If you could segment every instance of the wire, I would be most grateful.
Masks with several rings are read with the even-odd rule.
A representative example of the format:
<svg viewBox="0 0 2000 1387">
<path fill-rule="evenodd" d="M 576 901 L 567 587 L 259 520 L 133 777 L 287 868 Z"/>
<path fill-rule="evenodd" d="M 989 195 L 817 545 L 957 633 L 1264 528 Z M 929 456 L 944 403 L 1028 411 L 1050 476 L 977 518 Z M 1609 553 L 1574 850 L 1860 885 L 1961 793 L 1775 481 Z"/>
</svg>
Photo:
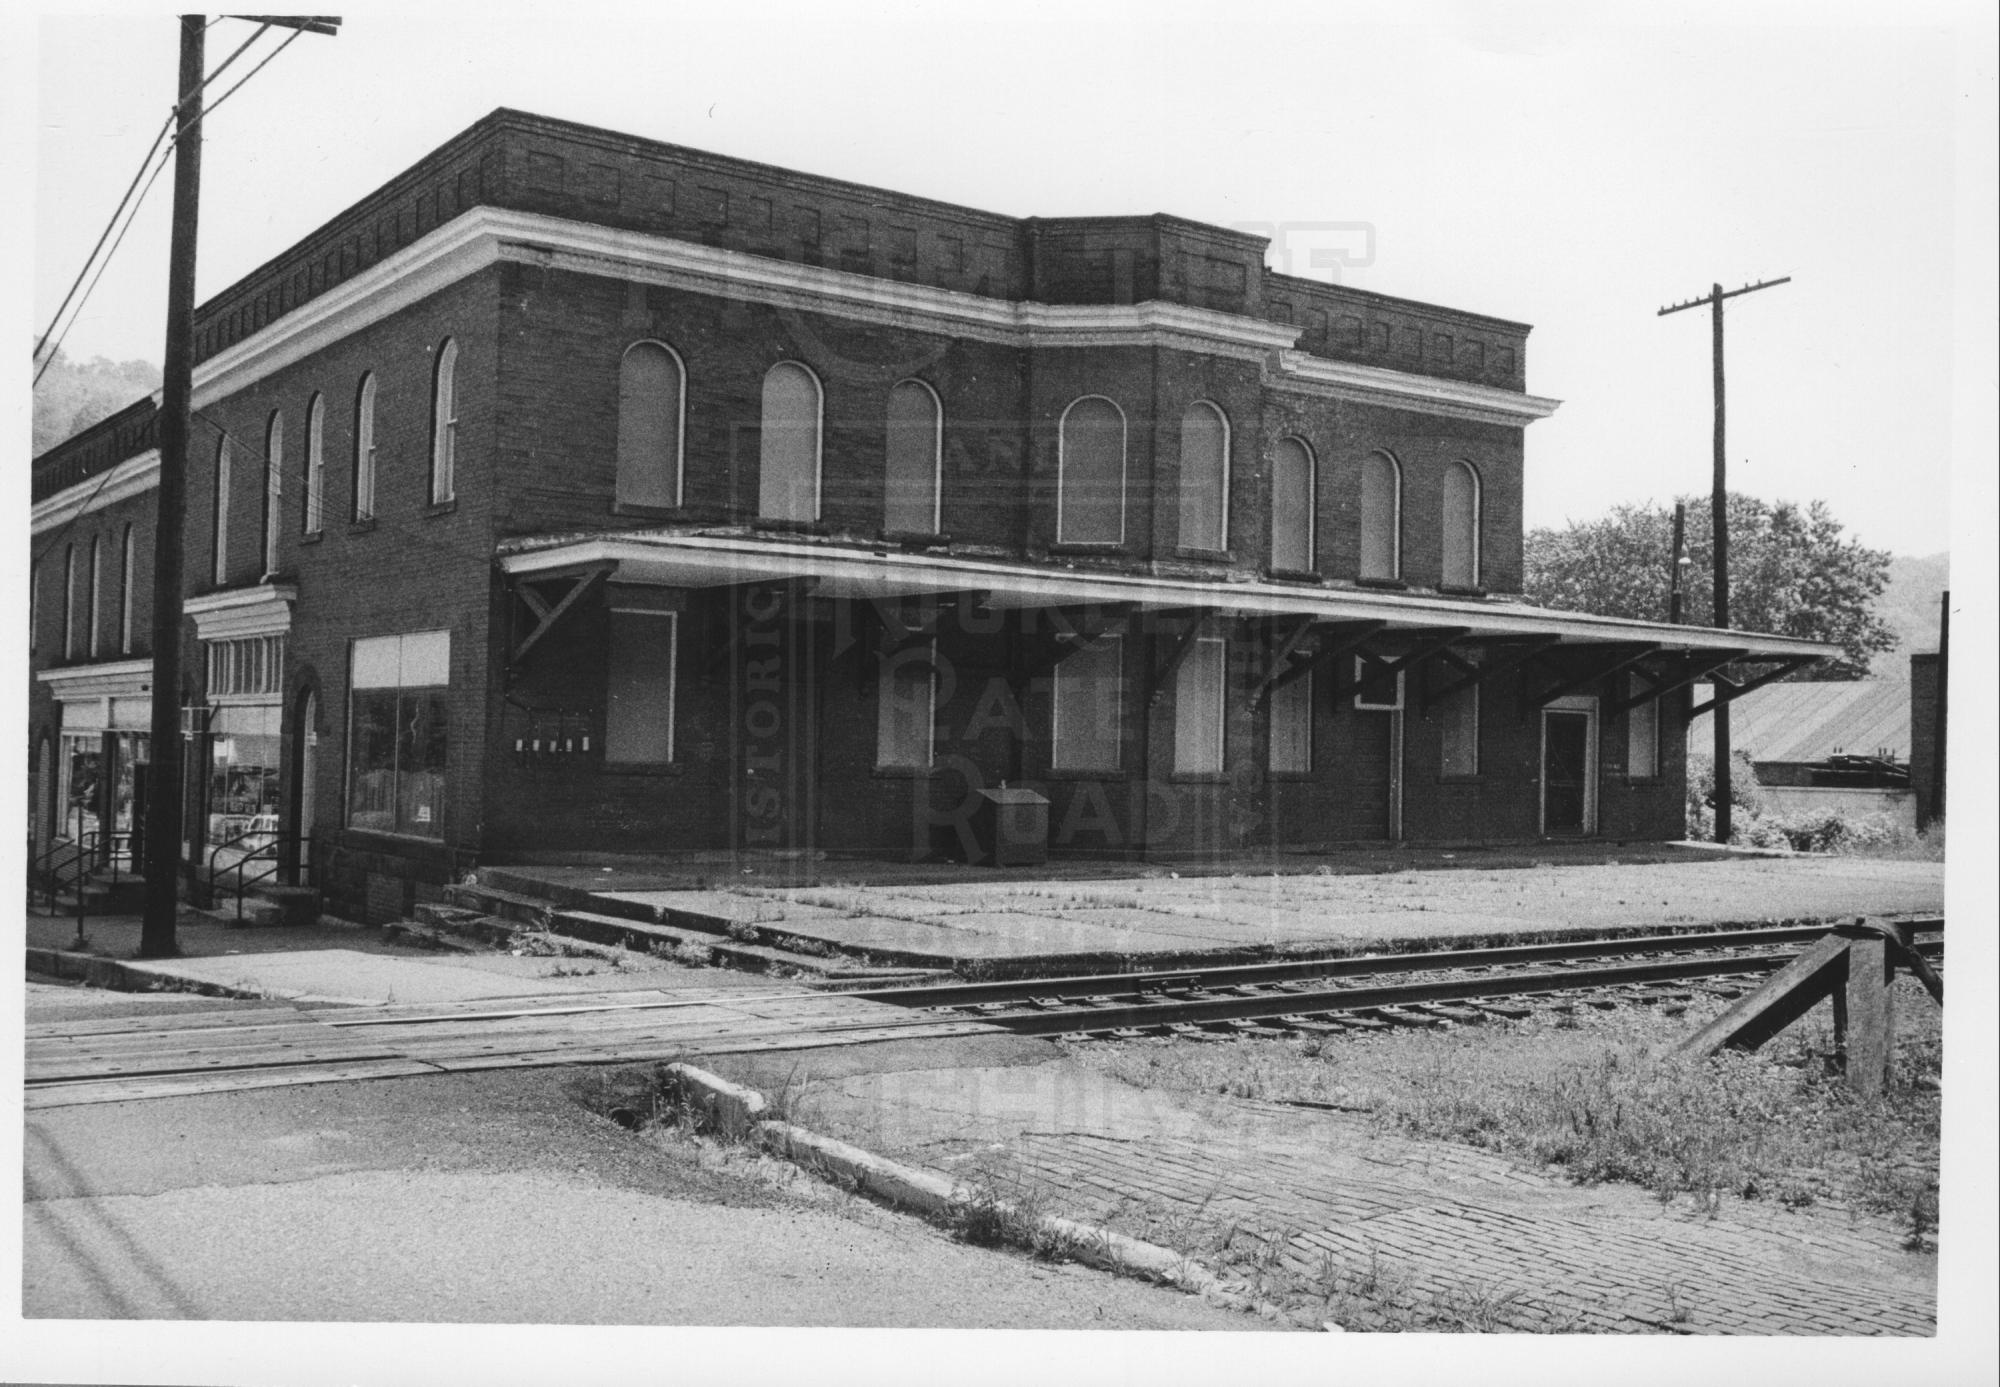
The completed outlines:
<svg viewBox="0 0 2000 1387">
<path fill-rule="evenodd" d="M 267 23 L 262 25 L 218 66 L 214 72 L 205 77 L 200 87 L 178 102 L 170 112 L 141 163 L 98 239 L 58 308 L 53 316 L 49 325 L 35 344 L 32 355 L 40 358 L 43 347 L 52 335 L 75 294 L 78 286 L 90 270 L 112 229 L 117 224 L 120 214 L 124 212 L 127 204 L 132 198 L 133 190 L 139 183 L 156 154 L 160 152 L 161 146 L 180 113 L 189 101 L 196 100 L 204 90 L 232 64 L 271 26 Z M 141 192 L 139 201 L 143 202 L 145 193 Z M 136 203 L 133 208 L 133 213 L 136 217 L 137 208 Z M 85 291 L 84 301 L 88 300 L 88 291 Z M 82 308 L 82 303 L 78 303 L 78 313 Z M 111 253 L 116 251 L 115 242 Z M 56 347 L 60 348 L 60 338 Z M 119 239 L 124 238 L 121 231 Z M 148 188 L 151 182 L 149 178 Z"/>
<path fill-rule="evenodd" d="M 166 137 L 175 117 L 170 113 L 134 175 L 124 194 L 52 318 L 50 324 L 37 341 L 33 350 L 34 357 L 38 358 L 94 261 L 138 185 Z"/>
</svg>

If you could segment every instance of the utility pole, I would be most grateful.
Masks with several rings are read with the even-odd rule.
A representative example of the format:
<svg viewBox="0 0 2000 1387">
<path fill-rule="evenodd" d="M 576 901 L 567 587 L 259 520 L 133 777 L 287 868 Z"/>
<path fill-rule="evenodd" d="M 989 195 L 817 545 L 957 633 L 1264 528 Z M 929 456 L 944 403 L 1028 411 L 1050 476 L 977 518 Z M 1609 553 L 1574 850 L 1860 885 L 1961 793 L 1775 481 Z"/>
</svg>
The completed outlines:
<svg viewBox="0 0 2000 1387">
<path fill-rule="evenodd" d="M 145 890 L 139 955 L 148 959 L 177 955 L 178 870 L 182 846 L 185 756 L 180 734 L 186 482 L 191 422 L 195 277 L 200 183 L 202 92 L 205 81 L 205 15 L 182 15 L 180 36 L 168 294 L 159 434 L 160 465 L 155 542 L 152 641 L 151 764 L 145 819 Z M 324 16 L 259 16 L 259 23 L 332 34 L 340 21 Z"/>
<path fill-rule="evenodd" d="M 1670 564 L 1669 624 L 1679 625 L 1683 623 L 1684 587 L 1685 570 L 1691 562 L 1686 553 L 1685 542 L 1686 503 L 1678 500 L 1675 504 L 1672 534 L 1672 554 Z"/>
<path fill-rule="evenodd" d="M 1788 276 L 1725 292 L 1717 282 L 1708 295 L 1659 309 L 1656 316 L 1664 316 L 1705 303 L 1711 308 L 1714 410 L 1713 435 L 1712 543 L 1714 562 L 1714 627 L 1728 630 L 1729 616 L 1724 349 L 1723 300 L 1791 282 Z M 1732 835 L 1730 707 L 1719 686 L 1713 708 L 1714 740 L 1715 841 L 1726 844 Z"/>
<path fill-rule="evenodd" d="M 177 955 L 178 872 L 183 824 L 183 751 L 180 735 L 182 593 L 187 460 L 191 410 L 194 300 L 201 148 L 200 95 L 205 75 L 205 18 L 200 15 L 181 15 L 174 184 L 159 443 L 160 457 L 153 583 L 151 753 L 145 834 L 145 891 L 139 955 L 148 959 Z"/>
</svg>

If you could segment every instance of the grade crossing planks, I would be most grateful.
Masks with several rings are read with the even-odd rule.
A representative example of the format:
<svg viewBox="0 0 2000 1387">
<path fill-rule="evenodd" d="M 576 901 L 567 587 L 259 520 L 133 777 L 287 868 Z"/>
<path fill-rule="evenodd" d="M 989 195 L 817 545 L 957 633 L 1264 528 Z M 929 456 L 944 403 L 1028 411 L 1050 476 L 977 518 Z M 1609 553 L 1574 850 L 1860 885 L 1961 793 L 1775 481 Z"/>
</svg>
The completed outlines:
<svg viewBox="0 0 2000 1387">
<path fill-rule="evenodd" d="M 898 1038 L 925 1038 L 990 1033 L 996 1028 L 974 1019 L 945 1019 L 839 993 L 677 989 L 452 1003 L 303 1010 L 280 1007 L 39 1024 L 29 1029 L 26 1075 L 29 1108 L 144 1100 L 265 1087 L 502 1068 L 654 1061 L 705 1052 L 806 1049 Z"/>
</svg>

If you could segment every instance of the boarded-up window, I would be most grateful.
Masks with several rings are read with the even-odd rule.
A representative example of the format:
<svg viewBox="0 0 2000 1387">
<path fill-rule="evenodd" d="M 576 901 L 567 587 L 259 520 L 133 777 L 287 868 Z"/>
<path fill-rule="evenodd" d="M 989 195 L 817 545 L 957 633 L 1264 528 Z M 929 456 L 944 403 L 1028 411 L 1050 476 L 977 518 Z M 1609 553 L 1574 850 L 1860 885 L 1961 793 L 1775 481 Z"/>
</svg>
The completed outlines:
<svg viewBox="0 0 2000 1387">
<path fill-rule="evenodd" d="M 1281 439 L 1274 452 L 1272 477 L 1271 568 L 1282 571 L 1309 572 L 1314 568 L 1315 490 L 1313 457 L 1304 443 L 1296 438 Z"/>
<path fill-rule="evenodd" d="M 878 680 L 878 742 L 876 763 L 878 768 L 929 768 L 933 757 L 935 642 L 926 642 L 901 649 L 882 663 Z"/>
<path fill-rule="evenodd" d="M 1056 666 L 1053 697 L 1053 768 L 1058 771 L 1115 771 L 1120 767 L 1122 718 L 1122 638 L 1107 636 L 1067 657 Z"/>
<path fill-rule="evenodd" d="M 1059 446 L 1058 542 L 1120 544 L 1124 537 L 1125 428 L 1124 414 L 1110 401 L 1100 397 L 1086 397 L 1073 402 L 1062 417 Z"/>
<path fill-rule="evenodd" d="M 1634 779 L 1653 779 L 1659 775 L 1659 701 L 1653 697 L 1626 710 L 1627 741 L 1627 775 Z M 1645 688 L 1636 676 L 1628 679 L 1628 696 L 1637 697 Z"/>
<path fill-rule="evenodd" d="M 364 376 L 357 392 L 355 416 L 353 472 L 353 520 L 358 521 L 372 520 L 375 510 L 376 471 L 375 421 L 376 379 L 371 372 Z"/>
<path fill-rule="evenodd" d="M 1311 771 L 1312 751 L 1312 674 L 1308 673 L 1272 691 L 1269 697 L 1270 723 L 1270 771 L 1275 774 L 1305 774 Z"/>
<path fill-rule="evenodd" d="M 102 535 L 92 537 L 89 563 L 87 605 L 87 639 L 86 654 L 94 658 L 99 652 L 100 628 L 100 596 Z"/>
<path fill-rule="evenodd" d="M 433 411 L 431 449 L 431 502 L 438 505 L 455 497 L 455 472 L 457 425 L 455 372 L 458 350 L 454 340 L 447 339 L 439 350 L 433 385 Z"/>
<path fill-rule="evenodd" d="M 307 468 L 305 505 L 302 528 L 305 534 L 318 534 L 323 529 L 324 473 L 323 435 L 324 429 L 324 403 L 322 395 L 314 394 L 309 407 L 307 429 Z"/>
<path fill-rule="evenodd" d="M 218 442 L 215 473 L 215 488 L 212 511 L 213 517 L 212 582 L 219 587 L 227 581 L 229 562 L 228 536 L 230 516 L 231 468 L 231 448 L 229 438 L 225 436 Z"/>
<path fill-rule="evenodd" d="M 765 379 L 762 399 L 758 514 L 761 518 L 800 522 L 814 522 L 819 515 L 821 394 L 816 376 L 798 363 L 782 362 L 772 368 Z"/>
<path fill-rule="evenodd" d="M 1224 768 L 1224 683 L 1226 672 L 1226 642 L 1220 638 L 1197 638 L 1176 671 L 1174 772 L 1189 774 L 1219 774 Z"/>
<path fill-rule="evenodd" d="M 133 648 L 133 586 L 135 553 L 134 526 L 128 522 L 123 531 L 120 594 L 120 652 L 129 655 Z"/>
<path fill-rule="evenodd" d="M 1443 550 L 1442 582 L 1448 586 L 1471 588 L 1479 586 L 1480 577 L 1480 481 L 1470 462 L 1460 461 L 1450 465 L 1445 472 L 1442 498 Z"/>
<path fill-rule="evenodd" d="M 75 639 L 76 564 L 75 545 L 65 545 L 65 572 L 62 631 L 62 651 L 65 659 L 73 659 L 76 655 Z"/>
<path fill-rule="evenodd" d="M 1459 691 L 1446 700 L 1441 709 L 1441 773 L 1448 777 L 1474 777 L 1479 771 L 1479 689 L 1476 685 Z"/>
<path fill-rule="evenodd" d="M 678 620 L 674 613 L 612 610 L 611 614 L 605 721 L 605 757 L 608 762 L 634 764 L 666 764 L 673 760 Z"/>
<path fill-rule="evenodd" d="M 1220 550 L 1227 549 L 1228 429 L 1225 418 L 1215 406 L 1204 402 L 1193 405 L 1183 417 L 1181 432 L 1180 517 L 1180 547 L 1185 550 Z"/>
<path fill-rule="evenodd" d="M 1361 471 L 1361 536 L 1360 577 L 1392 580 L 1400 576 L 1400 469 L 1394 459 L 1378 451 L 1363 459 Z"/>
<path fill-rule="evenodd" d="M 888 394 L 883 530 L 892 533 L 935 534 L 939 526 L 939 473 L 942 418 L 938 398 L 927 385 L 914 379 L 898 383 Z"/>
<path fill-rule="evenodd" d="M 265 502 L 263 514 L 263 540 L 264 574 L 269 575 L 278 572 L 283 475 L 283 421 L 281 412 L 273 412 L 268 423 L 265 445 Z"/>
<path fill-rule="evenodd" d="M 680 505 L 682 446 L 683 373 L 678 358 L 663 344 L 648 341 L 634 344 L 623 354 L 619 377 L 616 500 L 623 504 L 665 508 Z"/>
</svg>

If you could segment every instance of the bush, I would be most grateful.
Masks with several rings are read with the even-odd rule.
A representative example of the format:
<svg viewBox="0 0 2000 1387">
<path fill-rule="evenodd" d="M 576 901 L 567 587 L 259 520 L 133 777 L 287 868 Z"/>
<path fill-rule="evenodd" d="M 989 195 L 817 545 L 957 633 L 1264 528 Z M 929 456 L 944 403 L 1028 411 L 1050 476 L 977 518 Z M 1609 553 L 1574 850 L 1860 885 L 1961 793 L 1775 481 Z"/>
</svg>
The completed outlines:
<svg viewBox="0 0 2000 1387">
<path fill-rule="evenodd" d="M 1936 860 L 1944 859 L 1941 828 L 1918 835 L 1907 826 L 1881 815 L 1851 815 L 1838 811 L 1817 811 L 1791 814 L 1739 814 L 1732 826 L 1733 845 L 1810 854 L 1832 854 Z M 1688 830 L 1690 840 L 1708 841 L 1713 839 L 1713 808 L 1703 805 L 1690 811 Z"/>
</svg>

